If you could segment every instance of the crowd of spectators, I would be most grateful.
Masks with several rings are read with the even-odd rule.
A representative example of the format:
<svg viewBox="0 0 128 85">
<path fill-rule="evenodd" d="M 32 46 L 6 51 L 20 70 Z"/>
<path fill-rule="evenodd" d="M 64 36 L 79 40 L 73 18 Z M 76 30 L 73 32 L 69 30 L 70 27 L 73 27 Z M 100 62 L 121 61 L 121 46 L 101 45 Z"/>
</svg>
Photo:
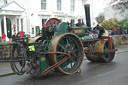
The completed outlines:
<svg viewBox="0 0 128 85">
<path fill-rule="evenodd" d="M 23 31 L 21 31 L 16 34 L 15 32 L 12 36 L 12 41 L 15 41 L 16 38 L 28 38 L 29 42 L 32 40 L 32 36 L 31 38 L 28 32 L 27 34 Z"/>
<path fill-rule="evenodd" d="M 110 36 L 111 35 L 123 35 L 128 34 L 128 29 L 120 28 L 122 29 L 114 28 L 112 30 L 108 30 L 107 28 L 107 30 Z"/>
</svg>

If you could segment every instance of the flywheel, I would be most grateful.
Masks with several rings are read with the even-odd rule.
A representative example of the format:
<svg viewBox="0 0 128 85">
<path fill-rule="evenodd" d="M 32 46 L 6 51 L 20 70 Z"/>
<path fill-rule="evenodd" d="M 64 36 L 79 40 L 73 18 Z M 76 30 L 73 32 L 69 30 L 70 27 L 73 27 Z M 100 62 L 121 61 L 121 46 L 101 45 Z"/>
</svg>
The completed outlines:
<svg viewBox="0 0 128 85">
<path fill-rule="evenodd" d="M 59 52 L 70 53 L 72 57 L 70 58 L 59 66 L 56 70 L 62 73 L 67 74 L 72 74 L 78 72 L 80 69 L 80 67 L 82 63 L 84 54 L 83 53 L 83 45 L 82 43 L 77 36 L 71 33 L 65 33 L 63 34 L 57 35 L 53 37 L 51 41 L 52 45 L 51 51 L 55 52 Z M 50 64 L 52 65 L 58 62 L 64 58 L 66 56 L 63 54 L 49 54 L 49 56 Z"/>
</svg>

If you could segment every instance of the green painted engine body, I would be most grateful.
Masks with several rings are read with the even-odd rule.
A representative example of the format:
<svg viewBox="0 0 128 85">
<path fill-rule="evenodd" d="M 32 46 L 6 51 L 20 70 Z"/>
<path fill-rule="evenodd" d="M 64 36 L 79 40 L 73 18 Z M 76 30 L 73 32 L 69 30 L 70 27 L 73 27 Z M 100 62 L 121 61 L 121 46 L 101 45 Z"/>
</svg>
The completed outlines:
<svg viewBox="0 0 128 85">
<path fill-rule="evenodd" d="M 72 33 L 76 34 L 77 36 L 81 37 L 85 36 L 85 32 L 86 28 L 84 27 L 73 27 L 72 29 Z"/>
<path fill-rule="evenodd" d="M 40 54 L 38 53 L 47 51 L 48 52 L 49 51 L 48 47 L 49 49 L 49 44 L 45 43 L 47 41 L 42 42 L 44 43 L 28 43 L 28 48 L 27 55 L 29 60 L 33 60 L 33 63 L 35 59 L 36 60 L 39 62 L 37 63 L 40 69 L 40 73 L 41 73 L 46 69 L 48 68 L 48 58 L 46 54 Z M 49 42 L 50 42 L 50 41 L 49 40 Z M 35 63 L 36 63 L 36 62 L 35 61 Z M 37 66 L 36 65 L 36 67 L 37 67 Z"/>
<path fill-rule="evenodd" d="M 55 30 L 54 35 L 65 33 L 68 33 L 68 27 L 67 23 L 63 22 L 61 23 L 56 27 L 56 32 Z"/>
<path fill-rule="evenodd" d="M 71 32 L 75 34 L 79 37 L 81 37 L 85 36 L 85 32 L 87 31 L 87 26 L 83 25 L 83 26 L 76 27 L 72 27 L 70 32 Z M 65 33 L 69 33 L 69 31 L 68 24 L 64 22 L 60 23 L 57 27 L 57 28 L 54 34 L 55 35 Z"/>
</svg>

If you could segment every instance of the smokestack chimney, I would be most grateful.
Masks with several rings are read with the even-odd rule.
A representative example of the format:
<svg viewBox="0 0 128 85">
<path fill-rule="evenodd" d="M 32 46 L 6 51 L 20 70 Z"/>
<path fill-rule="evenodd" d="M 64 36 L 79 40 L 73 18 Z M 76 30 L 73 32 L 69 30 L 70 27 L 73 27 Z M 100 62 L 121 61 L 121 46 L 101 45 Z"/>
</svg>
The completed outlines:
<svg viewBox="0 0 128 85">
<path fill-rule="evenodd" d="M 85 7 L 85 11 L 86 23 L 87 27 L 91 27 L 90 14 L 90 4 L 85 4 L 84 7 Z"/>
</svg>

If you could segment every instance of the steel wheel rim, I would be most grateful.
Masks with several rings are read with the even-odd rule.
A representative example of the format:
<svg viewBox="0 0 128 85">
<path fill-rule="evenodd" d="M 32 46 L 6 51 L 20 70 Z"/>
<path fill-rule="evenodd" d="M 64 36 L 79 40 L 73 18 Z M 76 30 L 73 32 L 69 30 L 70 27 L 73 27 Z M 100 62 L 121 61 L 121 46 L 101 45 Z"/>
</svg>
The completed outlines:
<svg viewBox="0 0 128 85">
<path fill-rule="evenodd" d="M 63 73 L 66 74 L 72 74 L 77 72 L 81 65 L 83 58 L 83 47 L 80 40 L 75 35 L 71 33 L 66 33 L 59 36 L 60 37 L 57 41 L 55 46 L 52 47 L 54 47 L 53 50 L 56 51 L 68 53 L 68 52 L 73 51 L 71 52 L 72 58 L 70 58 L 70 59 L 66 61 L 57 68 L 58 71 Z M 65 55 L 60 54 L 58 55 L 54 55 L 53 58 L 54 56 L 53 62 L 55 63 L 62 59 L 64 56 Z M 76 55 L 76 61 L 75 58 L 75 54 L 79 56 L 77 57 Z M 79 50 L 76 54 L 76 52 L 78 49 L 79 47 Z M 74 43 L 76 44 L 73 44 Z"/>
</svg>

